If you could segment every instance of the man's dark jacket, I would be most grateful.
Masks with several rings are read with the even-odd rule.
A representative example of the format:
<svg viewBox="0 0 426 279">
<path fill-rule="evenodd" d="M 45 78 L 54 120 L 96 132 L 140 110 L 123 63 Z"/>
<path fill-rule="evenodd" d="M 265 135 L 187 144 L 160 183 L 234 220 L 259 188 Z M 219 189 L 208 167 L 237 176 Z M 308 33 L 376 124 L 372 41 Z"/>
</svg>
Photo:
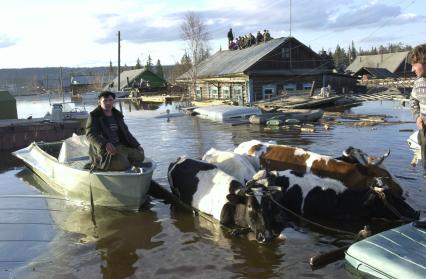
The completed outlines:
<svg viewBox="0 0 426 279">
<path fill-rule="evenodd" d="M 108 142 L 112 142 L 111 131 L 107 120 L 100 106 L 99 106 L 91 112 L 86 124 L 86 136 L 90 144 L 89 151 L 89 155 L 92 162 L 92 167 L 99 169 L 105 169 L 108 167 L 110 158 L 107 154 L 105 146 Z M 116 109 L 112 107 L 112 114 L 116 121 L 119 128 L 118 132 L 120 143 L 129 147 L 136 148 L 141 144 L 133 137 L 123 119 L 123 114 Z"/>
</svg>

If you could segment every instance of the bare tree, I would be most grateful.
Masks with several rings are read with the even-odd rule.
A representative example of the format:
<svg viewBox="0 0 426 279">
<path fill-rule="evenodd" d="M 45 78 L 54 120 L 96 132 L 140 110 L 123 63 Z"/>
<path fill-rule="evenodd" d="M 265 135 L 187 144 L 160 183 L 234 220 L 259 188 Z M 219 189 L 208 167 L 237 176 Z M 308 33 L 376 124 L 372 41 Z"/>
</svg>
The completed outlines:
<svg viewBox="0 0 426 279">
<path fill-rule="evenodd" d="M 181 36 L 183 40 L 187 42 L 188 51 L 192 65 L 188 72 L 191 85 L 190 84 L 191 95 L 195 97 L 195 88 L 196 86 L 198 73 L 197 72 L 197 66 L 205 57 L 206 50 L 208 50 L 208 46 L 207 44 L 209 36 L 207 29 L 200 17 L 196 13 L 192 12 L 188 12 L 184 17 L 184 20 L 180 27 L 181 27 Z"/>
</svg>

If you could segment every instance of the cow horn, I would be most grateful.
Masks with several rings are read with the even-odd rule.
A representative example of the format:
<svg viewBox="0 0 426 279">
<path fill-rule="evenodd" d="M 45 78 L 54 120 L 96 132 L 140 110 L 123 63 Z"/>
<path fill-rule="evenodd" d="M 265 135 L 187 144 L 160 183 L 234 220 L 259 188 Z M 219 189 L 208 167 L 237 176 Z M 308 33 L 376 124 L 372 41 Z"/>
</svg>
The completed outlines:
<svg viewBox="0 0 426 279">
<path fill-rule="evenodd" d="M 371 164 L 375 165 L 380 165 L 390 154 L 390 149 L 388 149 L 388 151 L 376 161 Z"/>
<path fill-rule="evenodd" d="M 351 157 L 351 154 L 354 148 L 351 146 L 350 146 L 342 152 L 342 155 L 346 157 Z"/>
<path fill-rule="evenodd" d="M 238 188 L 240 189 L 238 189 L 233 193 L 236 195 L 243 195 L 245 193 L 244 189 Z"/>
<path fill-rule="evenodd" d="M 257 172 L 252 178 L 252 180 L 258 180 L 266 178 L 268 174 L 266 170 L 261 170 Z"/>
</svg>

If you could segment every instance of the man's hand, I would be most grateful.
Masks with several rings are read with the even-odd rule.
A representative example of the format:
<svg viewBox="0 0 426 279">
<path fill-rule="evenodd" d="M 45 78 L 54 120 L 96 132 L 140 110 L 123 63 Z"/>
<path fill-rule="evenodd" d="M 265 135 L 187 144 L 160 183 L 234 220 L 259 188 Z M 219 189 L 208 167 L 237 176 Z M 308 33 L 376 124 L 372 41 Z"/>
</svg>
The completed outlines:
<svg viewBox="0 0 426 279">
<path fill-rule="evenodd" d="M 424 129 L 425 125 L 421 117 L 419 115 L 416 119 L 416 123 L 418 128 L 420 129 Z"/>
<path fill-rule="evenodd" d="M 108 154 L 115 155 L 117 153 L 117 149 L 116 148 L 113 144 L 109 143 L 107 143 L 105 147 Z"/>
</svg>

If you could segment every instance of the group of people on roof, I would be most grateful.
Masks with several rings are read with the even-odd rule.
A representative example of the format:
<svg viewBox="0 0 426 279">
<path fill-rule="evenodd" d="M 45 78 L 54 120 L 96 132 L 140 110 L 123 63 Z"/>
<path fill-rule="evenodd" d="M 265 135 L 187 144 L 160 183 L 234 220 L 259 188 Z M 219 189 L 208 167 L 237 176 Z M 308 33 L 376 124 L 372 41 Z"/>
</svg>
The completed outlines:
<svg viewBox="0 0 426 279">
<path fill-rule="evenodd" d="M 236 37 L 234 38 L 233 32 L 231 27 L 227 34 L 228 40 L 228 46 L 229 50 L 234 50 L 243 49 L 254 45 L 258 45 L 259 43 L 268 41 L 272 39 L 273 39 L 270 34 L 268 30 L 265 29 L 263 33 L 262 34 L 259 30 L 257 33 L 255 37 L 251 32 L 247 35 Z"/>
</svg>

